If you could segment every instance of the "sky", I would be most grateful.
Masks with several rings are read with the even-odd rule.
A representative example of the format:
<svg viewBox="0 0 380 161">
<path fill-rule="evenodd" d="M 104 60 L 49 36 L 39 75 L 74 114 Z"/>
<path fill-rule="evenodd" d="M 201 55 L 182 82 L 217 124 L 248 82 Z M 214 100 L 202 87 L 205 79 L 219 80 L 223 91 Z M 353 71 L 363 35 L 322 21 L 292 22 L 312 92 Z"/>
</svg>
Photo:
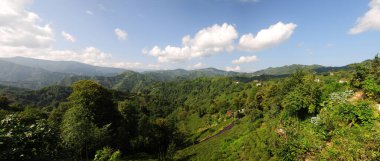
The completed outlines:
<svg viewBox="0 0 380 161">
<path fill-rule="evenodd" d="M 155 70 L 162 69 L 196 69 L 212 67 L 230 71 L 251 72 L 266 68 L 294 64 L 317 64 L 329 66 L 341 66 L 351 63 L 358 62 L 371 58 L 380 51 L 380 0 L 286 0 L 137 0 L 0 0 L 0 57 L 9 57 L 20 56 L 51 60 L 77 61 L 93 65 L 133 69 Z"/>
</svg>

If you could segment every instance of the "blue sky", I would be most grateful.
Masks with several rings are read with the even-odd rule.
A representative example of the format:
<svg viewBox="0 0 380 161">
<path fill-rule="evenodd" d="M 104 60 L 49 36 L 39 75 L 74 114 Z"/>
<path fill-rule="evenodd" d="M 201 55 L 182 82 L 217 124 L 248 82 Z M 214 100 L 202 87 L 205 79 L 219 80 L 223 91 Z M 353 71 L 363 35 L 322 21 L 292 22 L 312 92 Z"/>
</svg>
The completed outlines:
<svg viewBox="0 0 380 161">
<path fill-rule="evenodd" d="M 226 70 L 249 72 L 265 68 L 294 64 L 318 64 L 332 66 L 339 66 L 372 58 L 380 49 L 378 43 L 380 36 L 380 0 L 313 0 L 309 1 L 301 0 L 290 0 L 286 1 L 270 0 L 114 0 L 1 0 L 0 9 L 0 57 L 22 56 L 55 60 L 73 60 L 95 65 L 119 67 L 133 69 L 174 69 L 178 68 L 191 69 L 211 67 Z"/>
</svg>

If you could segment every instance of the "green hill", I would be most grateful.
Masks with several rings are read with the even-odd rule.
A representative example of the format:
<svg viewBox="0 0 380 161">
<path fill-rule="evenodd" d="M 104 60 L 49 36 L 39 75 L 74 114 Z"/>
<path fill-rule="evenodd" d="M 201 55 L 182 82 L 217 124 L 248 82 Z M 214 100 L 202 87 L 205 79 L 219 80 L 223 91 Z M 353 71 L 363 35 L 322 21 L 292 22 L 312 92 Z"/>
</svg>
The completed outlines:
<svg viewBox="0 0 380 161">
<path fill-rule="evenodd" d="M 280 67 L 271 67 L 263 70 L 257 71 L 252 74 L 257 75 L 288 75 L 293 73 L 301 69 L 314 71 L 319 73 L 324 72 L 335 71 L 340 70 L 344 70 L 349 68 L 348 66 L 336 67 L 329 67 L 318 65 L 306 65 L 294 64 L 292 65 L 288 65 Z"/>
</svg>

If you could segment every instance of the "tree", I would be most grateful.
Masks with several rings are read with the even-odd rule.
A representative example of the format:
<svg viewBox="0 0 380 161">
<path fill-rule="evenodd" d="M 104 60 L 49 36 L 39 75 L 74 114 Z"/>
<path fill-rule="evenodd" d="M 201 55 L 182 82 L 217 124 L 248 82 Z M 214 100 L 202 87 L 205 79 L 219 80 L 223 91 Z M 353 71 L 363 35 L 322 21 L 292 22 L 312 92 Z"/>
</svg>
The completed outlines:
<svg viewBox="0 0 380 161">
<path fill-rule="evenodd" d="M 69 96 L 68 100 L 75 106 L 80 106 L 87 109 L 92 113 L 95 124 L 99 127 L 112 123 L 112 128 L 117 127 L 119 116 L 114 103 L 112 99 L 112 96 L 110 92 L 99 84 L 95 82 L 88 80 L 82 80 L 77 82 L 72 85 L 73 93 Z"/>
<path fill-rule="evenodd" d="M 362 88 L 364 89 L 366 96 L 372 99 L 379 99 L 380 97 L 380 85 L 377 83 L 376 78 L 371 76 L 372 77 L 368 77 L 363 83 L 363 84 Z"/>
<path fill-rule="evenodd" d="M 369 74 L 369 70 L 371 70 L 365 65 L 361 64 L 357 64 L 353 66 L 354 70 L 353 74 L 353 78 L 351 80 L 351 82 L 350 82 L 353 87 L 360 88 L 362 87 L 362 83 L 366 78 Z"/>
<path fill-rule="evenodd" d="M 88 156 L 93 154 L 97 148 L 102 146 L 102 145 L 107 139 L 107 133 L 108 125 L 101 128 L 97 127 L 94 123 L 94 119 L 93 115 L 90 110 L 87 109 L 80 106 L 75 106 L 66 111 L 61 126 L 61 139 L 63 143 L 68 149 L 70 151 L 77 155 L 75 157 L 80 157 L 85 156 L 88 160 Z"/>
<path fill-rule="evenodd" d="M 138 135 L 138 128 L 137 130 L 138 124 L 139 112 L 138 105 L 132 102 L 128 101 L 121 101 L 123 102 L 119 102 L 118 107 L 119 112 L 121 113 L 122 119 L 120 126 L 117 131 L 118 136 L 117 137 L 118 148 L 122 150 L 124 151 L 122 152 L 133 152 L 133 148 L 130 144 L 130 141 Z"/>
<path fill-rule="evenodd" d="M 380 77 L 380 61 L 379 54 L 376 54 L 376 55 L 372 61 L 371 68 L 371 74 L 375 76 L 376 77 Z"/>
<path fill-rule="evenodd" d="M 0 109 L 7 110 L 11 109 L 10 108 L 10 102 L 8 98 L 4 96 L 0 96 Z"/>
<path fill-rule="evenodd" d="M 7 115 L 4 119 L 0 121 L 0 160 L 19 161 L 26 160 L 54 160 L 56 156 L 57 140 L 57 135 L 53 129 L 48 125 L 45 119 L 37 119 L 25 121 L 19 114 L 10 114 L 12 115 Z"/>
<path fill-rule="evenodd" d="M 290 91 L 286 94 L 284 99 L 283 99 L 281 104 L 290 114 L 295 115 L 296 115 L 301 118 L 305 118 L 308 114 L 312 114 L 318 111 L 318 107 L 321 102 L 322 92 L 320 86 L 320 84 L 314 81 L 315 77 L 312 75 L 306 75 L 302 77 L 301 82 L 300 82 Z"/>
</svg>

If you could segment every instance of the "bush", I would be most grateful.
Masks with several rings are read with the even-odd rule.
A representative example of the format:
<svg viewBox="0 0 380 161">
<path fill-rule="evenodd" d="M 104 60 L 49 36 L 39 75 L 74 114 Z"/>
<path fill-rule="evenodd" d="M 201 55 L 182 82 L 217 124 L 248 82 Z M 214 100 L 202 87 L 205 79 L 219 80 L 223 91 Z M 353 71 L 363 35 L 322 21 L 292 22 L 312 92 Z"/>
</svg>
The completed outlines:
<svg viewBox="0 0 380 161">
<path fill-rule="evenodd" d="M 121 152 L 119 150 L 115 151 L 111 148 L 109 147 L 105 147 L 102 149 L 97 151 L 95 156 L 94 161 L 121 161 Z"/>
</svg>

